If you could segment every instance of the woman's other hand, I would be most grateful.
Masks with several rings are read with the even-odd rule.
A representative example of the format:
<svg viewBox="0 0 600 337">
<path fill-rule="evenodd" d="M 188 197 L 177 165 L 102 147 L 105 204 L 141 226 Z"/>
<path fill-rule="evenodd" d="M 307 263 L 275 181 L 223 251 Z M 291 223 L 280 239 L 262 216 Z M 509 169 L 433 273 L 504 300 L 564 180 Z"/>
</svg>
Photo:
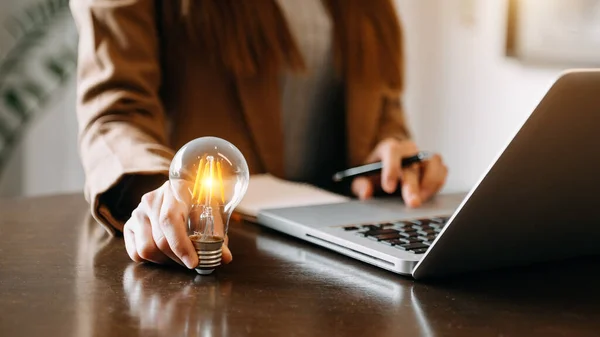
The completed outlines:
<svg viewBox="0 0 600 337">
<path fill-rule="evenodd" d="M 381 174 L 375 177 L 356 177 L 352 183 L 352 192 L 361 199 L 367 199 L 372 197 L 376 191 L 380 189 L 389 194 L 396 192 L 400 183 L 402 198 L 409 207 L 418 207 L 437 193 L 444 186 L 448 171 L 440 155 L 436 154 L 428 159 L 405 168 L 401 166 L 402 158 L 416 155 L 419 151 L 416 145 L 411 141 L 401 141 L 394 139 L 387 139 L 380 142 L 368 158 L 368 162 L 382 161 L 383 166 Z"/>
</svg>

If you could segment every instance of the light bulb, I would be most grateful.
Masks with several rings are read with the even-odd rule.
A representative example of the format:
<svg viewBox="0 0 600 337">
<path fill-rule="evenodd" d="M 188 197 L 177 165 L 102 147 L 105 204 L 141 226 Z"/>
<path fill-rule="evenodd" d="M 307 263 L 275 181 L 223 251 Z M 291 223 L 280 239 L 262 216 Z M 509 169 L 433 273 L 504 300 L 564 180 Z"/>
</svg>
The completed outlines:
<svg viewBox="0 0 600 337">
<path fill-rule="evenodd" d="M 249 171 L 246 160 L 238 148 L 229 142 L 220 138 L 212 137 L 202 137 L 193 140 L 184 145 L 176 154 L 171 162 L 169 176 L 170 184 L 177 199 L 189 206 L 188 213 L 187 226 L 188 234 L 198 254 L 199 262 L 195 269 L 199 274 L 206 275 L 211 273 L 221 264 L 222 252 L 222 246 L 228 230 L 229 222 L 232 212 L 242 199 L 248 187 L 249 179 Z"/>
</svg>

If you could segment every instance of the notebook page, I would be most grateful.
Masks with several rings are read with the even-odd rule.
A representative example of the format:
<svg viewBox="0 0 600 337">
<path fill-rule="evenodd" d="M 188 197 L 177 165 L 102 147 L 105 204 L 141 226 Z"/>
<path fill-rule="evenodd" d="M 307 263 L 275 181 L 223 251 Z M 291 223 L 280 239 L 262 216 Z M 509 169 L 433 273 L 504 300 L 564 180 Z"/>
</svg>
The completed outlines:
<svg viewBox="0 0 600 337">
<path fill-rule="evenodd" d="M 244 217 L 251 218 L 255 218 L 262 209 L 312 205 L 319 204 L 327 204 L 344 202 L 350 200 L 350 198 L 340 195 L 306 184 L 288 181 L 280 179 L 269 174 L 251 175 L 247 192 L 242 200 L 235 210 L 239 214 Z"/>
</svg>

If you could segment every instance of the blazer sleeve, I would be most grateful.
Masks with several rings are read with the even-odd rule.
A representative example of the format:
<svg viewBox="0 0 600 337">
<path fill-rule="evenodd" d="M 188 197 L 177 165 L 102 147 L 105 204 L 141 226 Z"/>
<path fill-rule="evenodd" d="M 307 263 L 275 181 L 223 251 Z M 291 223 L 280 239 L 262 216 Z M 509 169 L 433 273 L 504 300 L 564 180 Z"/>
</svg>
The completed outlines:
<svg viewBox="0 0 600 337">
<path fill-rule="evenodd" d="M 383 95 L 381 116 L 379 124 L 378 141 L 381 141 L 388 138 L 395 138 L 399 140 L 408 140 L 412 138 L 411 133 L 407 123 L 404 110 L 401 99 L 401 93 L 396 92 L 392 93 L 388 92 Z"/>
<path fill-rule="evenodd" d="M 70 0 L 70 7 L 79 35 L 77 82 L 77 115 L 79 126 L 79 149 L 86 180 L 84 191 L 93 216 L 111 232 L 122 231 L 124 223 L 144 192 L 153 189 L 166 179 L 173 152 L 167 145 L 166 119 L 158 92 L 161 80 L 161 74 L 155 17 L 154 0 Z"/>
</svg>

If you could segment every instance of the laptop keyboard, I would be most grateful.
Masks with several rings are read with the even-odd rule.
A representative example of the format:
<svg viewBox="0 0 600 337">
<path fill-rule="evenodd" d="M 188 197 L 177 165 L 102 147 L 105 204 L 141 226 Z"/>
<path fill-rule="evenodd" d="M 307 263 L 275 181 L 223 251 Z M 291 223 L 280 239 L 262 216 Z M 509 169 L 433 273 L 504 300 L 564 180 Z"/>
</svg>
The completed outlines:
<svg viewBox="0 0 600 337">
<path fill-rule="evenodd" d="M 348 232 L 355 232 L 356 235 L 408 252 L 419 254 L 425 253 L 436 237 L 445 226 L 449 218 L 447 217 L 434 217 L 430 218 L 423 218 L 414 220 L 369 224 L 353 225 L 341 227 Z"/>
</svg>

